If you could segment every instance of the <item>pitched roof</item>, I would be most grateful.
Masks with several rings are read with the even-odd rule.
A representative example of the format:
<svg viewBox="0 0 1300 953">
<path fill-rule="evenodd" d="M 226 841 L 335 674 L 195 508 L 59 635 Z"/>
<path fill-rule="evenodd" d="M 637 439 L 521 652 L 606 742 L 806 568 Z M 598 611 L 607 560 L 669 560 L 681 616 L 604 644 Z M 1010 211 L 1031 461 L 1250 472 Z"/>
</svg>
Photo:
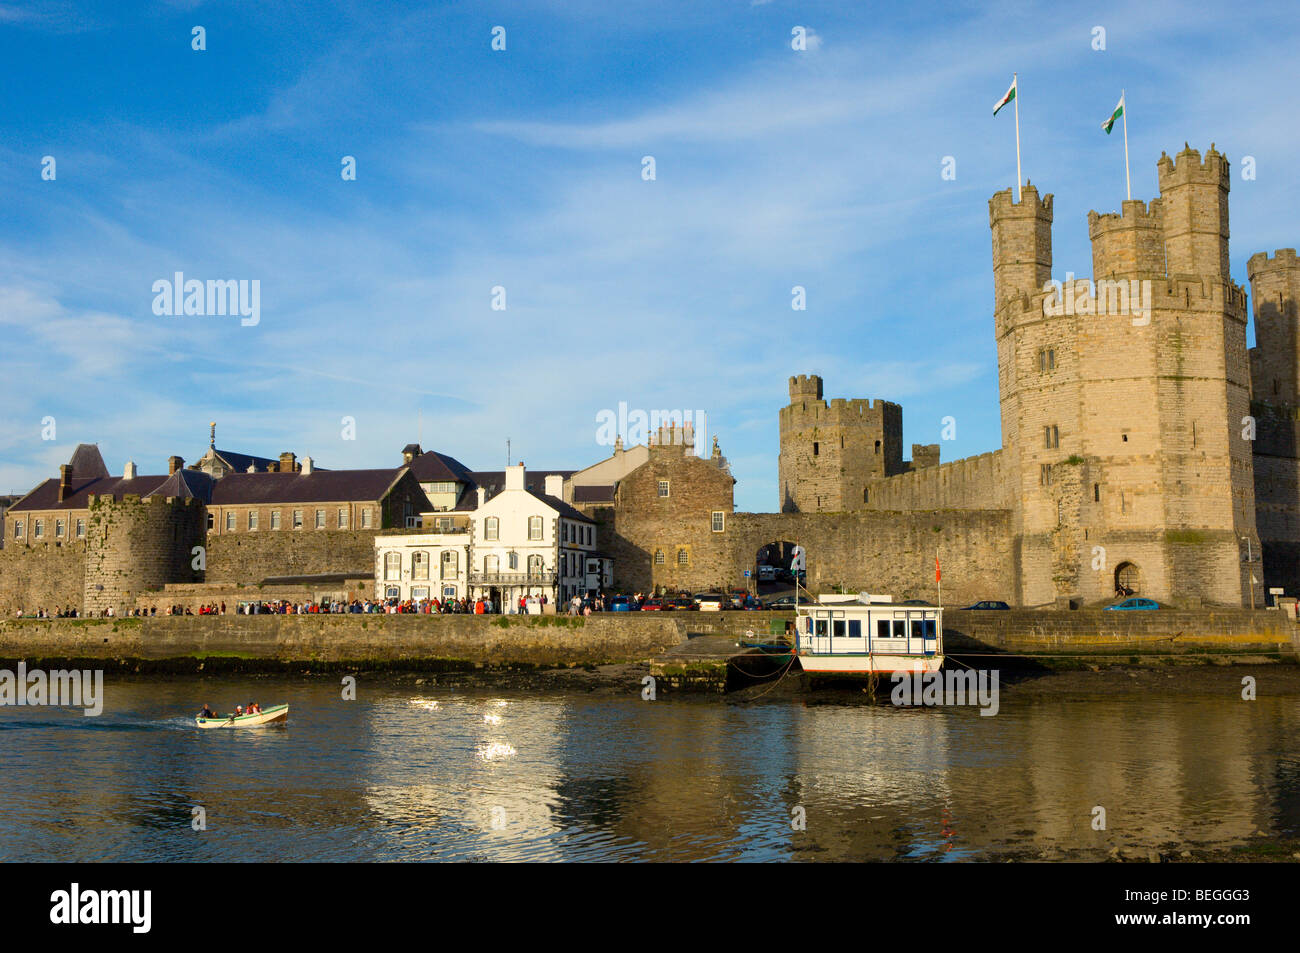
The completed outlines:
<svg viewBox="0 0 1300 953">
<path fill-rule="evenodd" d="M 406 468 L 390 469 L 344 470 L 327 471 L 313 470 L 310 474 L 296 473 L 231 473 L 216 483 L 212 491 L 211 502 L 214 506 L 306 503 L 344 501 L 377 501 L 384 497 Z"/>
<path fill-rule="evenodd" d="M 69 461 L 74 477 L 93 478 L 101 478 L 111 476 L 99 451 L 97 444 L 87 444 L 83 443 L 78 445 Z"/>
<path fill-rule="evenodd" d="M 112 494 L 118 500 L 129 493 L 144 497 L 170 497 L 199 499 L 205 503 L 209 501 L 214 481 L 206 473 L 182 470 L 172 474 L 138 476 L 132 479 L 108 476 L 90 479 L 77 479 L 75 468 L 70 491 L 62 502 L 58 501 L 59 478 L 51 478 L 44 481 L 18 503 L 11 507 L 9 511 L 56 510 L 72 510 L 88 508 L 90 495 Z"/>
<path fill-rule="evenodd" d="M 242 473 L 247 472 L 249 466 L 254 465 L 258 471 L 267 471 L 273 466 L 278 466 L 278 459 L 262 457 L 243 453 L 212 448 L 214 453 L 230 467 L 233 471 Z"/>
<path fill-rule="evenodd" d="M 476 484 L 484 486 L 489 492 L 489 497 L 505 488 L 505 471 L 475 471 L 471 475 Z M 540 491 L 544 490 L 545 484 L 545 477 L 549 475 L 560 475 L 566 480 L 578 471 L 572 470 L 539 470 L 531 471 L 525 470 L 526 489 Z"/>
<path fill-rule="evenodd" d="M 552 496 L 528 490 L 529 495 L 547 504 L 557 510 L 563 517 L 574 520 L 594 524 L 594 520 L 564 501 Z"/>
<path fill-rule="evenodd" d="M 453 457 L 434 451 L 424 451 L 414 458 L 408 467 L 421 483 L 451 481 L 467 483 L 473 483 L 474 476 L 469 469 Z M 403 451 L 411 449 L 411 445 Z"/>
</svg>

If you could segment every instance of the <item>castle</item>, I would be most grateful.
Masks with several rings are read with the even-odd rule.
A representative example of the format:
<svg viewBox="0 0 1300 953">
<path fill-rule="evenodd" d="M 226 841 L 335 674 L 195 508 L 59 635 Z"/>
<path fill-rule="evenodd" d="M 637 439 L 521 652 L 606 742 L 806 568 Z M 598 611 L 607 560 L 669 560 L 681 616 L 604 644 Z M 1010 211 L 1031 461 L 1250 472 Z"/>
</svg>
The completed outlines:
<svg viewBox="0 0 1300 953">
<path fill-rule="evenodd" d="M 1293 248 L 1248 259 L 1257 347 L 1247 350 L 1247 294 L 1229 276 L 1229 162 L 1212 147 L 1204 157 L 1192 149 L 1158 160 L 1159 199 L 1124 202 L 1120 214 L 1089 213 L 1093 280 L 1052 278 L 1053 197 L 1026 183 L 1018 200 L 1006 189 L 989 199 L 1002 447 L 967 459 L 940 463 L 940 444 L 911 444 L 910 461 L 903 458 L 902 407 L 884 400 L 825 400 L 819 376 L 791 376 L 788 405 L 780 410 L 779 513 L 735 512 L 733 478 L 714 437 L 712 456 L 696 456 L 691 433 L 664 429 L 644 447 L 623 449 L 585 469 L 528 475 L 563 488 L 560 503 L 595 521 L 621 591 L 739 586 L 759 559 L 785 561 L 796 542 L 807 551 L 807 587 L 892 592 L 896 598 L 935 597 L 935 562 L 942 562 L 945 602 L 997 599 L 1025 606 L 1097 604 L 1129 591 L 1176 604 L 1263 605 L 1269 588 L 1300 590 L 1300 269 Z M 259 586 L 284 575 L 374 577 L 376 533 L 444 522 L 481 506 L 505 482 L 502 474 L 473 472 L 450 457 L 408 446 L 399 468 L 330 472 L 286 454 L 278 461 L 214 449 L 189 470 L 173 457 L 166 476 L 110 478 L 96 450 L 81 447 L 62 472 L 7 508 L 0 560 L 0 607 L 80 604 L 88 611 L 127 607 L 167 585 Z"/>
</svg>

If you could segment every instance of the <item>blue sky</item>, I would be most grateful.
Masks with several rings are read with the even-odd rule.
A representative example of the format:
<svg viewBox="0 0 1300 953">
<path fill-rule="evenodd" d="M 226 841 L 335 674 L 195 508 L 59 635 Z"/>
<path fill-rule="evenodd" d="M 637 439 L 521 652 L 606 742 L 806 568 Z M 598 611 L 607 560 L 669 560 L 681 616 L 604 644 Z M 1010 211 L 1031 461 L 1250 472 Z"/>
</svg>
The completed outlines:
<svg viewBox="0 0 1300 953">
<path fill-rule="evenodd" d="M 1235 165 L 1231 196 L 1233 278 L 1244 285 L 1251 253 L 1300 244 L 1299 126 L 1294 61 L 1300 22 L 1291 4 L 880 4 L 720 0 L 391 3 L 0 3 L 0 51 L 6 94 L 0 124 L 0 302 L 5 372 L 0 383 L 0 491 L 25 490 L 55 472 L 78 442 L 98 442 L 111 470 L 133 458 L 143 472 L 161 472 L 170 453 L 195 460 L 215 419 L 221 447 L 270 456 L 289 449 L 330 468 L 396 465 L 401 446 L 417 439 L 480 470 L 502 467 L 507 447 L 530 466 L 579 468 L 604 457 L 595 419 L 603 408 L 702 409 L 732 464 L 738 509 L 777 509 L 777 416 L 790 374 L 821 373 L 828 397 L 886 398 L 904 405 L 905 444 L 939 442 L 942 417 L 956 417 L 958 439 L 941 444 L 945 461 L 1000 446 L 987 199 L 1015 181 L 1013 115 L 990 110 L 1019 71 L 1024 175 L 1055 196 L 1055 274 L 1091 272 L 1086 212 L 1117 210 L 1123 197 L 1123 142 L 1098 128 L 1127 88 L 1134 197 L 1153 198 L 1159 152 L 1215 144 Z M 152 283 L 178 271 L 196 278 L 260 280 L 261 324 L 226 317 L 154 315 Z M 790 310 L 792 286 L 807 288 L 807 311 Z M 793 26 L 809 30 L 808 50 L 791 50 Z M 357 180 L 340 178 L 342 156 L 356 156 Z M 491 311 L 491 288 L 506 288 L 507 311 Z M 506 51 L 490 50 L 493 26 L 506 27 Z M 642 156 L 655 156 L 657 179 L 641 179 Z M 191 50 L 193 26 L 206 28 L 206 51 Z M 55 156 L 57 179 L 41 179 L 45 155 Z M 57 440 L 41 440 L 45 416 L 55 417 Z M 940 178 L 945 155 L 956 159 L 956 180 Z M 342 417 L 356 418 L 355 440 L 342 440 Z M 1255 157 L 1256 179 L 1241 178 L 1242 157 Z M 1105 28 L 1105 51 L 1092 49 L 1094 26 Z"/>
</svg>

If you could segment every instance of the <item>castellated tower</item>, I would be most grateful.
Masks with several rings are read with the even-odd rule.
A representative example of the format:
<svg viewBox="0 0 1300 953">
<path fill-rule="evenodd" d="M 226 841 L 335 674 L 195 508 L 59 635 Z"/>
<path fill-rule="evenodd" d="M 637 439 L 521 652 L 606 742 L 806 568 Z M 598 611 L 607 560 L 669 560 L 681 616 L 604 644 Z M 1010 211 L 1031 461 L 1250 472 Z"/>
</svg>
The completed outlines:
<svg viewBox="0 0 1300 953">
<path fill-rule="evenodd" d="M 87 537 L 84 609 L 89 615 L 111 607 L 117 615 L 134 606 L 136 597 L 145 591 L 161 589 L 165 583 L 202 581 L 203 574 L 192 569 L 192 548 L 206 543 L 206 508 L 197 499 L 151 496 L 142 499 L 134 494 L 115 501 L 110 494 L 90 498 Z"/>
<path fill-rule="evenodd" d="M 902 413 L 899 405 L 881 400 L 823 400 L 821 377 L 800 375 L 789 378 L 790 405 L 780 410 L 780 447 L 779 460 L 780 504 L 783 512 L 841 512 L 864 509 L 869 480 L 904 472 L 902 449 Z"/>
<path fill-rule="evenodd" d="M 1251 444 L 1240 435 L 1249 407 L 1245 296 L 1228 276 L 1228 161 L 1212 148 L 1205 157 L 1188 147 L 1175 160 L 1163 155 L 1158 164 L 1160 199 L 1124 202 L 1120 214 L 1088 215 L 1095 283 L 1062 276 L 1060 292 L 1042 290 L 1051 270 L 1051 203 L 1026 186 L 1019 206 L 1003 191 L 990 201 L 1004 447 L 1019 478 L 1016 522 L 1021 548 L 1021 602 L 1032 605 L 1070 597 L 1093 603 L 1112 598 L 1117 585 L 1173 603 L 1250 603 L 1245 536 L 1256 548 Z"/>
<path fill-rule="evenodd" d="M 1257 521 L 1263 555 L 1265 587 L 1284 587 L 1290 595 L 1300 590 L 1300 262 L 1295 249 L 1280 249 L 1271 257 L 1262 253 L 1251 256 L 1248 265 L 1257 346 L 1250 351 L 1252 386 L 1252 411 L 1257 427 L 1253 458 Z"/>
</svg>

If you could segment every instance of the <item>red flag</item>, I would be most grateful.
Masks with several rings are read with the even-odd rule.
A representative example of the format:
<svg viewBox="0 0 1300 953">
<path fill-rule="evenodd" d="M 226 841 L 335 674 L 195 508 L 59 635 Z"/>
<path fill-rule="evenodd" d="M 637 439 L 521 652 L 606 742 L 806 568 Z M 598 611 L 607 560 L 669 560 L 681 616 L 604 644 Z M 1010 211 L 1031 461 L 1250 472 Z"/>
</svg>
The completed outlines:
<svg viewBox="0 0 1300 953">
<path fill-rule="evenodd" d="M 936 583 L 941 581 L 940 565 L 937 555 L 935 558 L 935 565 Z"/>
</svg>

